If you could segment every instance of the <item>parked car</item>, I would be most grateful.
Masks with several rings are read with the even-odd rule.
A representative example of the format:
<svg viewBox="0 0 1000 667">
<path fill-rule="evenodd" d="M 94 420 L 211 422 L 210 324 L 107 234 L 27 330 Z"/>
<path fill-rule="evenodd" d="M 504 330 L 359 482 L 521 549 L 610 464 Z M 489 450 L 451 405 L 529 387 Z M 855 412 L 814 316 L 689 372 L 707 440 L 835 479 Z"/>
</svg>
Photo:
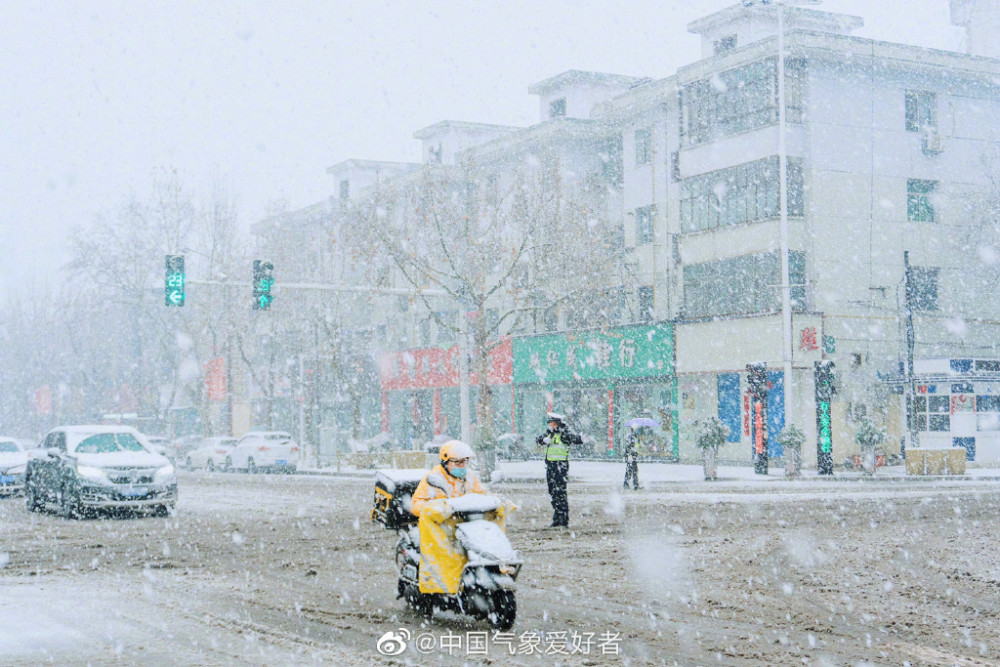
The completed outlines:
<svg viewBox="0 0 1000 667">
<path fill-rule="evenodd" d="M 24 477 L 29 455 L 28 451 L 20 441 L 14 438 L 0 437 L 0 495 L 9 495 L 23 491 L 24 485 Z"/>
<path fill-rule="evenodd" d="M 167 456 L 177 465 L 180 462 L 186 462 L 188 453 L 203 446 L 205 437 L 200 434 L 192 434 L 178 437 L 177 437 L 170 443 L 169 447 L 170 455 Z"/>
<path fill-rule="evenodd" d="M 171 454 L 171 444 L 169 439 L 163 436 L 151 435 L 146 434 L 145 437 L 146 441 L 153 451 L 164 456 L 173 462 L 174 462 L 174 458 Z"/>
<path fill-rule="evenodd" d="M 167 458 L 153 451 L 143 435 L 133 428 L 125 426 L 80 425 L 59 427 L 49 432 L 42 441 L 42 451 L 29 458 L 25 476 L 26 505 L 31 512 L 54 506 L 65 517 L 79 517 L 85 510 L 108 508 L 152 508 L 163 516 L 176 506 L 177 490 L 175 470 Z"/>
<path fill-rule="evenodd" d="M 204 468 L 210 471 L 227 469 L 227 462 L 238 440 L 231 437 L 211 437 L 203 438 L 200 446 L 188 452 L 185 457 L 185 466 L 190 469 Z"/>
<path fill-rule="evenodd" d="M 274 432 L 252 431 L 245 434 L 236 444 L 226 459 L 225 465 L 226 469 L 243 470 L 253 473 L 263 470 L 281 470 L 295 473 L 298 463 L 299 447 L 287 432 Z"/>
<path fill-rule="evenodd" d="M 507 433 L 497 437 L 497 457 L 504 460 L 526 460 L 530 458 L 531 453 L 525 445 L 523 438 L 520 434 L 512 433 Z"/>
</svg>

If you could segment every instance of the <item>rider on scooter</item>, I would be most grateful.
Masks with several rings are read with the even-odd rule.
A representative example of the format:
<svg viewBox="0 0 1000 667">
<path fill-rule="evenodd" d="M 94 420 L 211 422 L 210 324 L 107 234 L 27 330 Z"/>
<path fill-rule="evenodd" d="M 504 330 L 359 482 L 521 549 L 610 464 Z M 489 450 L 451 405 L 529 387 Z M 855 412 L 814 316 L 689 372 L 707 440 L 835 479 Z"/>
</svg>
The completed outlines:
<svg viewBox="0 0 1000 667">
<path fill-rule="evenodd" d="M 441 498 L 455 498 L 470 493 L 482 494 L 486 492 L 478 476 L 467 466 L 474 453 L 469 444 L 456 440 L 450 440 L 440 447 L 440 464 L 432 469 L 421 481 L 412 495 L 411 513 L 419 517 L 421 510 L 429 501 Z"/>
</svg>

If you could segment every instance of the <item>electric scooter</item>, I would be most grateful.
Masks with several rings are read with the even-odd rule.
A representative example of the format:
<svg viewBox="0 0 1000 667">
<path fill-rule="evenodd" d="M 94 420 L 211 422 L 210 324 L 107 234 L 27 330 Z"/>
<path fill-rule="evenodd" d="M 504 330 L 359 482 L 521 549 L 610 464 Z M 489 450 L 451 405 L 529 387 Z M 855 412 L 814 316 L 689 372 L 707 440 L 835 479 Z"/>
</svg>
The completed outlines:
<svg viewBox="0 0 1000 667">
<path fill-rule="evenodd" d="M 450 545 L 464 560 L 457 592 L 453 594 L 441 593 L 421 593 L 419 589 L 420 545 L 420 532 L 416 525 L 398 527 L 399 540 L 396 551 L 396 563 L 399 568 L 398 597 L 403 598 L 410 607 L 426 615 L 431 615 L 436 611 L 452 611 L 488 621 L 493 630 L 506 631 L 514 625 L 516 614 L 515 583 L 523 562 L 510 543 L 502 527 L 502 515 L 517 508 L 499 497 L 480 494 L 469 494 L 461 497 L 446 499 L 455 523 L 454 534 L 457 545 Z"/>
</svg>

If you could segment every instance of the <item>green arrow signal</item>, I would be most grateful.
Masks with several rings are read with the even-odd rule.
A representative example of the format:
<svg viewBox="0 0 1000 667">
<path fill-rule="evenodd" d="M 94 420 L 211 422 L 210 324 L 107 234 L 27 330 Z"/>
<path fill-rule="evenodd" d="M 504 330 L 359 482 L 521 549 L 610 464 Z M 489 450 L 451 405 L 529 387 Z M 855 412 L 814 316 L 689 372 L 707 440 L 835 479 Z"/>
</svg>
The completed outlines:
<svg viewBox="0 0 1000 667">
<path fill-rule="evenodd" d="M 176 290 L 172 290 L 169 295 L 169 299 L 174 305 L 178 305 L 183 301 L 184 297 L 183 292 Z"/>
</svg>

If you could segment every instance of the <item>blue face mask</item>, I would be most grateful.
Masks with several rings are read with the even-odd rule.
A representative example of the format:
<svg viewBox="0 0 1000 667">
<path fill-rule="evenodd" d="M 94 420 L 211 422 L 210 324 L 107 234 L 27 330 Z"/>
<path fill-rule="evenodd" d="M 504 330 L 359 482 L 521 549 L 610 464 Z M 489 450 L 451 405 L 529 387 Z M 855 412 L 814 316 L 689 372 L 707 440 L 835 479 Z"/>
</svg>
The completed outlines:
<svg viewBox="0 0 1000 667">
<path fill-rule="evenodd" d="M 466 477 L 466 468 L 453 467 L 450 472 L 451 475 L 455 477 L 460 479 Z"/>
</svg>

